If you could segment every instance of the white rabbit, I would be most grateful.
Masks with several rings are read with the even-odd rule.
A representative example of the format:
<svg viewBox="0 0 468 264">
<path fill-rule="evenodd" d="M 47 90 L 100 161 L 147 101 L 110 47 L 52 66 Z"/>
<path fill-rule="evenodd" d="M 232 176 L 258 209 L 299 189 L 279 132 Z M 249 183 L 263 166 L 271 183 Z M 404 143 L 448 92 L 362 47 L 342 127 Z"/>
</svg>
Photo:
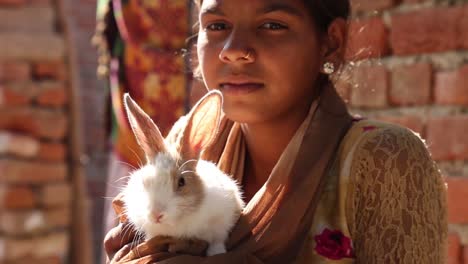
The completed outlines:
<svg viewBox="0 0 468 264">
<path fill-rule="evenodd" d="M 225 243 L 231 230 L 237 221 L 245 205 L 242 199 L 239 187 L 235 181 L 216 167 L 213 163 L 200 159 L 200 152 L 211 143 L 217 131 L 221 114 L 222 95 L 218 92 L 210 92 L 198 103 L 186 117 L 187 128 L 183 133 L 181 147 L 168 145 L 157 127 L 146 113 L 132 100 L 128 94 L 124 95 L 125 108 L 133 131 L 139 144 L 147 156 L 147 164 L 133 172 L 123 192 L 124 209 L 127 217 L 137 230 L 144 233 L 147 240 L 157 235 L 171 236 L 177 238 L 195 238 L 203 240 L 209 243 L 207 254 L 209 256 L 226 252 Z"/>
</svg>

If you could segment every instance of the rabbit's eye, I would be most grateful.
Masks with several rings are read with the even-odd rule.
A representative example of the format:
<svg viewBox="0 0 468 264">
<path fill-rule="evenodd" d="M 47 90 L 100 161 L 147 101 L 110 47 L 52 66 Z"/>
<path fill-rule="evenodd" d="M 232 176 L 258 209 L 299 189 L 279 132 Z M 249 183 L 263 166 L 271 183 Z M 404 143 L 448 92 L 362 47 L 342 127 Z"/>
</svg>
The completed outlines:
<svg viewBox="0 0 468 264">
<path fill-rule="evenodd" d="M 178 187 L 182 187 L 185 186 L 185 180 L 182 176 L 180 179 L 179 177 L 178 183 Z"/>
</svg>

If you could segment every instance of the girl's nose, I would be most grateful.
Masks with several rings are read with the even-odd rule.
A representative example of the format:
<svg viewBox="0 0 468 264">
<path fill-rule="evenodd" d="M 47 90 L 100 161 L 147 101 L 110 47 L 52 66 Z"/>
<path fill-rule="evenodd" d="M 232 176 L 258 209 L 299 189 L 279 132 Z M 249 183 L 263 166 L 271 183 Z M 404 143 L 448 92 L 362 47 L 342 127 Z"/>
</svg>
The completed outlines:
<svg viewBox="0 0 468 264">
<path fill-rule="evenodd" d="M 251 47 L 249 37 L 247 33 L 234 30 L 231 33 L 219 55 L 220 60 L 226 63 L 237 63 L 246 64 L 254 62 L 256 58 L 256 54 L 255 50 Z"/>
</svg>

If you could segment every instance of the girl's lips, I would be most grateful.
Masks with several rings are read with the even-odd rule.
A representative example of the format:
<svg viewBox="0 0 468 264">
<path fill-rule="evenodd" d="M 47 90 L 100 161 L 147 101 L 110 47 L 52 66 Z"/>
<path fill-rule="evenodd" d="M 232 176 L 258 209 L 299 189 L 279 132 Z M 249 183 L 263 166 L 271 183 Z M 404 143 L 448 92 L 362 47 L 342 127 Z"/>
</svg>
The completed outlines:
<svg viewBox="0 0 468 264">
<path fill-rule="evenodd" d="M 260 89 L 264 87 L 264 85 L 259 83 L 223 83 L 221 84 L 220 85 L 220 91 L 224 93 L 235 94 L 245 94 L 253 92 Z"/>
</svg>

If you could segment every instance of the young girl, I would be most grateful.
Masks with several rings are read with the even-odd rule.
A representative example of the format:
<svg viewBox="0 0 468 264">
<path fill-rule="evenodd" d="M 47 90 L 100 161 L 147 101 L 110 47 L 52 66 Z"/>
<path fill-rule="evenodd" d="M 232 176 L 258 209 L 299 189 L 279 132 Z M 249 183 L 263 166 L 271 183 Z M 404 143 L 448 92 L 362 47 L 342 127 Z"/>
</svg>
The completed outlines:
<svg viewBox="0 0 468 264">
<path fill-rule="evenodd" d="M 169 238 L 156 238 L 137 247 L 138 254 L 133 254 L 128 244 L 133 238 L 126 225 L 121 224 L 109 232 L 105 240 L 106 251 L 113 263 L 444 263 L 447 230 L 445 188 L 441 177 L 424 144 L 418 136 L 404 128 L 374 121 L 353 119 L 335 90 L 328 76 L 342 65 L 347 28 L 345 23 L 349 13 L 349 0 L 204 0 L 199 2 L 199 27 L 197 49 L 200 74 L 207 88 L 220 90 L 224 98 L 223 110 L 225 114 L 219 135 L 213 145 L 205 151 L 207 156 L 241 183 L 247 205 L 227 243 L 228 253 L 203 258 L 203 241 L 180 241 Z M 184 131 L 184 126 L 170 132 L 170 139 Z M 169 252 L 166 248 L 178 248 L 177 253 Z"/>
</svg>

